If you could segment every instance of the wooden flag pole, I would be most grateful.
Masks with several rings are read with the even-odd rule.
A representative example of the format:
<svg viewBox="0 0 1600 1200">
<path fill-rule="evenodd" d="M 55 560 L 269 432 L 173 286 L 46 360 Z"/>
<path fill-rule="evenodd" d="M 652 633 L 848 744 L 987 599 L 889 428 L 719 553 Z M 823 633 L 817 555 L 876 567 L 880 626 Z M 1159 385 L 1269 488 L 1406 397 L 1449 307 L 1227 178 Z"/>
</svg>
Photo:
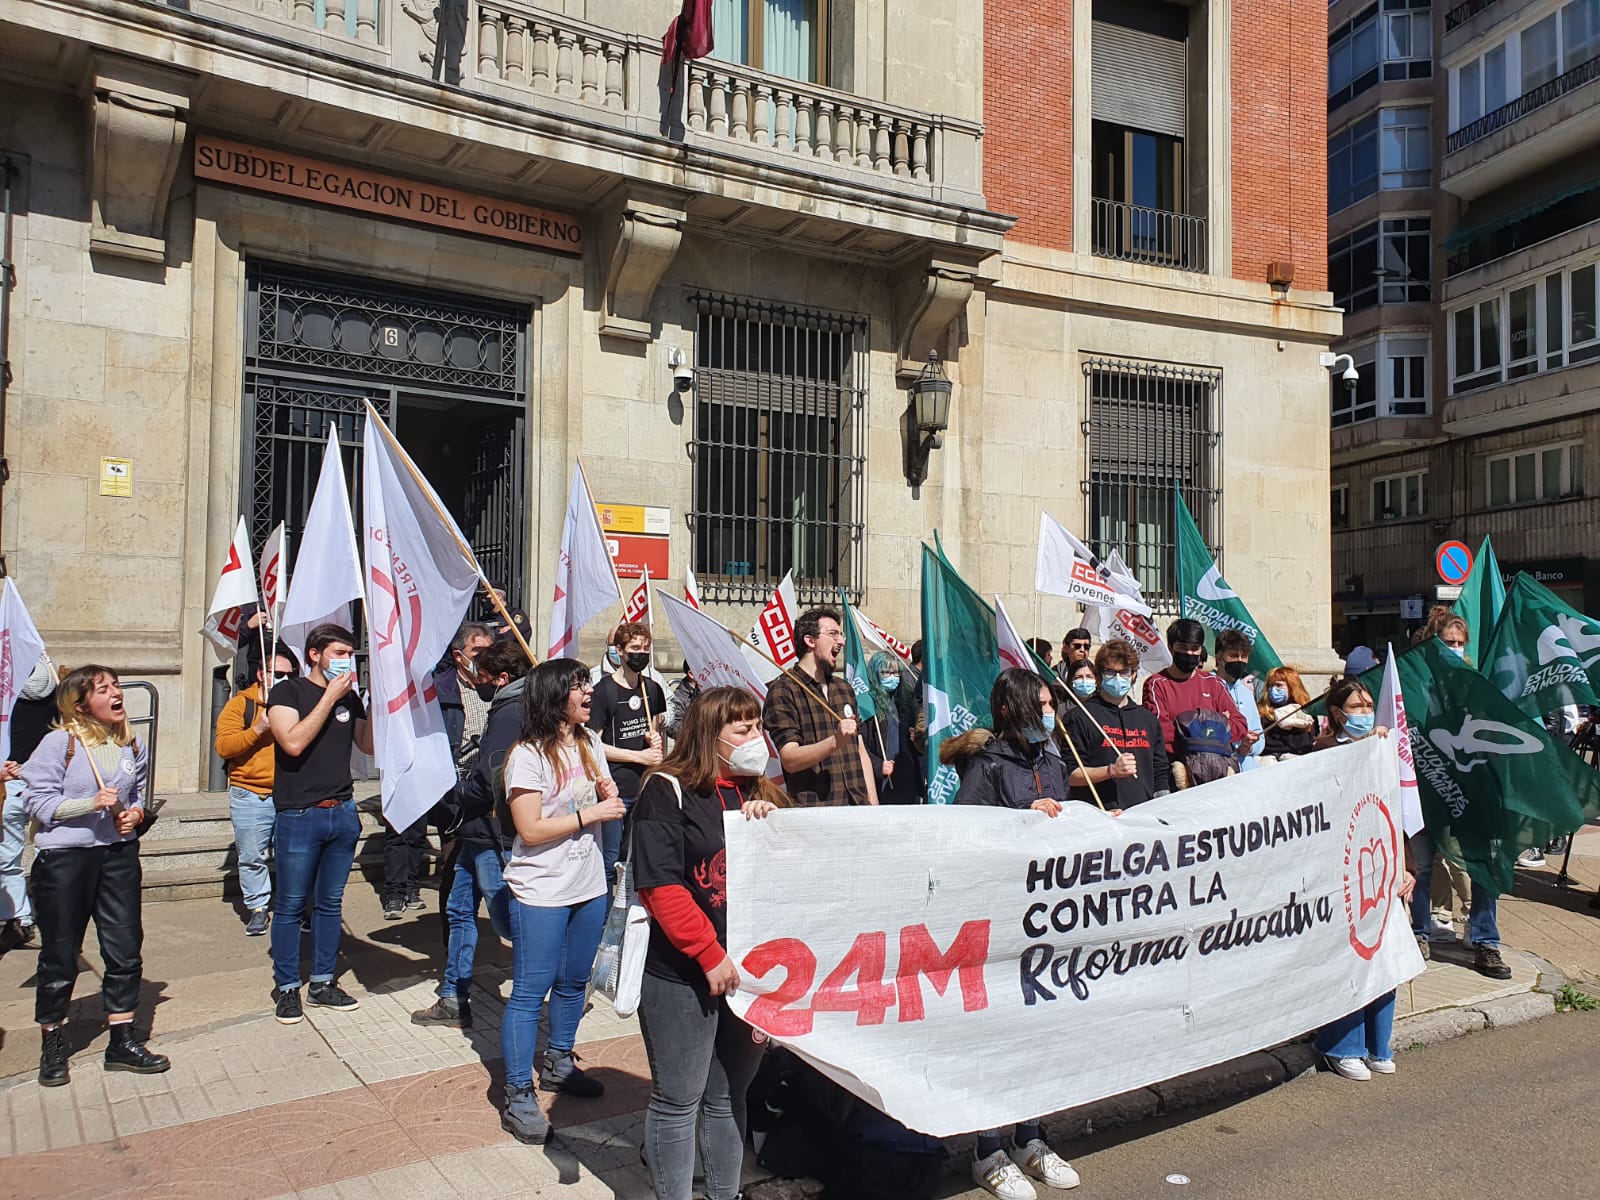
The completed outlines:
<svg viewBox="0 0 1600 1200">
<path fill-rule="evenodd" d="M 792 668 L 781 667 L 774 659 L 758 646 L 739 637 L 730 630 L 726 630 L 737 645 L 751 648 L 778 669 L 781 675 L 792 680 L 813 699 L 817 701 L 835 720 L 840 721 L 845 719 L 820 696 L 801 678 L 803 672 L 796 674 Z"/>
<path fill-rule="evenodd" d="M 1293 706 L 1293 710 L 1282 717 L 1275 718 L 1271 723 L 1263 727 L 1262 734 L 1278 726 L 1284 720 L 1298 712 L 1304 711 L 1308 706 L 1326 698 L 1332 687 L 1315 697 L 1309 700 L 1304 704 L 1297 704 Z"/>
<path fill-rule="evenodd" d="M 1089 769 L 1082 759 L 1072 742 L 1070 736 L 1063 737 L 1079 768 L 1084 774 L 1085 782 L 1101 811 L 1108 811 L 1102 800 L 1094 783 L 1089 775 Z"/>
<path fill-rule="evenodd" d="M 399 453 L 398 458 L 422 487 L 423 493 L 461 551 L 472 564 L 492 604 L 512 633 L 531 665 L 537 665 L 539 661 L 512 619 L 503 601 L 489 582 L 470 546 L 462 539 L 453 521 L 443 509 L 431 487 L 417 469 L 380 416 L 368 400 L 366 406 L 369 421 L 375 421 L 382 434 Z M 366 608 L 365 588 L 362 599 L 364 613 Z"/>
<path fill-rule="evenodd" d="M 1101 735 L 1107 747 L 1116 750 L 1116 745 L 1093 715 L 1089 711 L 1081 699 L 1071 688 L 1070 681 L 1064 690 L 1083 714 L 1093 725 Z"/>
</svg>

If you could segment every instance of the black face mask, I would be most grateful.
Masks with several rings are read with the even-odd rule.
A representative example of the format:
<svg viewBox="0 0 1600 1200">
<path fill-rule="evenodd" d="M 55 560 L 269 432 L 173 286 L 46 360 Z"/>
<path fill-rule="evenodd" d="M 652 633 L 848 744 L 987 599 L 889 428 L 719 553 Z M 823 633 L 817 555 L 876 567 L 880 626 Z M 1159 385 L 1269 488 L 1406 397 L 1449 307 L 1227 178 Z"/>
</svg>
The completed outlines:
<svg viewBox="0 0 1600 1200">
<path fill-rule="evenodd" d="M 636 673 L 644 671 L 650 665 L 650 654 L 646 652 L 627 653 L 624 660 L 628 669 Z"/>
<path fill-rule="evenodd" d="M 1222 666 L 1223 672 L 1228 679 L 1235 681 L 1243 680 L 1248 672 L 1248 662 L 1230 661 Z"/>
<path fill-rule="evenodd" d="M 499 689 L 497 685 L 491 682 L 485 683 L 476 683 L 475 690 L 480 699 L 484 701 L 492 701 Z"/>
<path fill-rule="evenodd" d="M 1204 659 L 1204 654 L 1186 653 L 1173 653 L 1173 664 L 1179 670 L 1185 672 L 1191 672 L 1197 669 Z"/>
</svg>

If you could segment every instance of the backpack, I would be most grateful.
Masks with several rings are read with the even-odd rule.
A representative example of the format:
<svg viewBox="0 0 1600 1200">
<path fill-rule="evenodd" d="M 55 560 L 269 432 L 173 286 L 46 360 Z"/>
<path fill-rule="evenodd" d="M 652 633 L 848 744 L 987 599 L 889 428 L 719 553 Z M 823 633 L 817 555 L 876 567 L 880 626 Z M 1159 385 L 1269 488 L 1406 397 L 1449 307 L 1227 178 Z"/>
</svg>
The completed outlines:
<svg viewBox="0 0 1600 1200">
<path fill-rule="evenodd" d="M 1214 710 L 1201 708 L 1178 714 L 1173 718 L 1174 736 L 1174 753 L 1187 769 L 1193 785 L 1211 782 L 1237 772 L 1238 762 L 1232 742 L 1229 722 L 1226 716 Z"/>
</svg>

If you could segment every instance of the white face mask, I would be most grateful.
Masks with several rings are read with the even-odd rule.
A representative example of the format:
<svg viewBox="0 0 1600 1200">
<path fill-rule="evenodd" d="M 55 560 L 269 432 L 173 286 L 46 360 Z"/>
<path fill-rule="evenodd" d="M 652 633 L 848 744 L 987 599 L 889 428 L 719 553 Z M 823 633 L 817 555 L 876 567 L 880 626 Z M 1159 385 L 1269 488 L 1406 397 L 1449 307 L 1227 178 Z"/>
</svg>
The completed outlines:
<svg viewBox="0 0 1600 1200">
<path fill-rule="evenodd" d="M 729 767 L 734 774 L 744 776 L 761 776 L 766 773 L 771 757 L 765 738 L 760 735 L 746 742 L 731 748 L 725 757 Z M 727 745 L 726 739 L 720 739 Z"/>
</svg>

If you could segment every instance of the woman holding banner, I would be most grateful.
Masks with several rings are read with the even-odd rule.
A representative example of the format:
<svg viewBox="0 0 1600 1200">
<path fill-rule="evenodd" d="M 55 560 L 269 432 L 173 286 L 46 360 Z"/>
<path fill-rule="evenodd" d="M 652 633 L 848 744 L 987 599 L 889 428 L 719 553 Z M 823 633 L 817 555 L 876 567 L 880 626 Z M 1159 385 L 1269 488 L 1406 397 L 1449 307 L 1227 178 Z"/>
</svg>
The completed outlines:
<svg viewBox="0 0 1600 1200">
<path fill-rule="evenodd" d="M 593 690 L 588 667 L 574 659 L 554 659 L 531 670 L 523 695 L 523 736 L 505 757 L 504 784 L 516 837 L 503 876 L 511 896 L 510 916 L 513 944 L 513 988 L 503 1016 L 502 1045 L 506 1068 L 506 1102 L 501 1125 L 521 1142 L 542 1145 L 550 1130 L 534 1096 L 533 1067 L 541 1009 L 549 996 L 549 1039 L 540 1072 L 540 1087 L 581 1097 L 600 1096 L 604 1086 L 575 1067 L 573 1049 L 592 963 L 602 934 L 608 891 L 598 830 L 605 822 L 622 820 L 625 811 L 597 735 L 587 728 Z"/>
<path fill-rule="evenodd" d="M 1314 1036 L 1314 1047 L 1333 1071 L 1349 1080 L 1368 1081 L 1373 1073 L 1394 1074 L 1396 1069 L 1392 1055 L 1391 1040 L 1396 994 L 1392 990 L 1362 1008 L 1322 1027 Z M 1317 739 L 1316 749 L 1321 750 L 1361 740 L 1370 736 L 1387 737 L 1388 730 L 1375 724 L 1375 702 L 1370 690 L 1356 678 L 1348 675 L 1335 683 L 1326 696 L 1330 731 Z M 1408 901 L 1416 884 L 1409 866 L 1396 892 L 1401 900 Z"/>
<path fill-rule="evenodd" d="M 1069 793 L 1060 757 L 1046 750 L 1057 720 L 1051 687 L 1036 673 L 1014 667 L 1001 673 L 991 692 L 990 706 L 994 728 L 992 738 L 981 728 L 947 741 L 941 748 L 941 760 L 956 766 L 962 780 L 954 803 L 1041 811 L 1053 819 L 1062 812 L 1061 799 Z M 1017 1124 L 1007 1145 L 1003 1129 L 979 1132 L 971 1172 L 974 1181 L 999 1200 L 1035 1200 L 1036 1193 L 1028 1175 L 1055 1190 L 1078 1186 L 1079 1174 L 1045 1142 L 1039 1120 Z"/>
<path fill-rule="evenodd" d="M 747 819 L 763 818 L 790 801 L 766 776 L 770 755 L 761 725 L 761 703 L 740 688 L 720 687 L 706 691 L 688 708 L 678 741 L 666 761 L 646 775 L 632 812 L 629 839 L 637 896 L 652 918 L 638 1013 L 653 1081 L 643 1144 L 656 1196 L 663 1200 L 691 1200 L 695 1170 L 697 1125 L 701 1126 L 707 1200 L 734 1200 L 740 1188 L 746 1096 L 764 1050 L 751 1028 L 734 1016 L 724 998 L 739 988 L 739 973 L 727 951 L 724 813 L 739 812 Z"/>
</svg>

